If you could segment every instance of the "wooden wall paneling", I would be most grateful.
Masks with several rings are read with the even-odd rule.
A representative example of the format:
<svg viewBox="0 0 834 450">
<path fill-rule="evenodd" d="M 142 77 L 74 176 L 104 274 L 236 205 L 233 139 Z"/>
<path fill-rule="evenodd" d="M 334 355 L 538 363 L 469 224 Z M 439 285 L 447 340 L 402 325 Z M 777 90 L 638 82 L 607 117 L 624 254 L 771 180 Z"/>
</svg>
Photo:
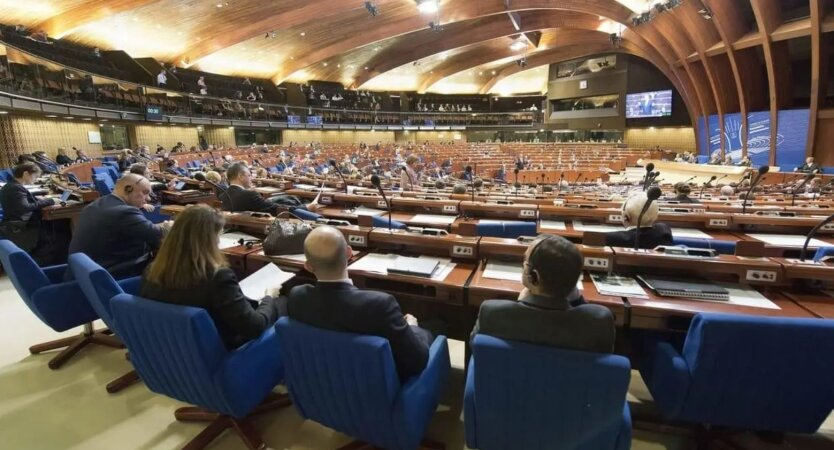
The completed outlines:
<svg viewBox="0 0 834 450">
<path fill-rule="evenodd" d="M 382 132 L 343 130 L 335 131 L 313 130 L 286 130 L 282 132 L 282 143 L 285 144 L 290 142 L 307 143 L 314 142 L 318 143 L 355 144 L 362 142 L 371 145 L 378 142 L 389 143 L 395 141 L 395 135 L 393 131 L 386 131 Z"/>
<path fill-rule="evenodd" d="M 827 42 L 822 39 L 821 23 L 826 12 L 823 0 L 810 0 L 811 40 L 811 86 L 809 112 L 809 122 L 808 137 L 806 151 L 806 156 L 810 156 L 814 154 L 814 146 L 816 142 L 816 132 L 817 128 L 818 112 L 820 108 L 821 98 L 826 96 L 827 92 L 827 85 L 825 86 L 826 90 L 820 95 L 822 83 L 821 79 L 827 79 L 828 61 L 827 56 L 823 62 L 823 57 L 828 55 Z"/>
<path fill-rule="evenodd" d="M 20 149 L 17 137 L 12 124 L 12 118 L 8 115 L 0 115 L 0 167 L 5 168 L 13 167 L 19 155 L 23 153 Z"/>
<path fill-rule="evenodd" d="M 216 145 L 218 148 L 222 146 L 226 148 L 235 147 L 236 145 L 234 129 L 227 126 L 204 126 L 203 135 L 209 145 Z"/>
<path fill-rule="evenodd" d="M 745 61 L 741 59 L 749 60 L 748 56 L 738 56 L 742 54 L 735 50 L 733 44 L 748 32 L 737 2 L 729 2 L 718 0 L 702 0 L 703 5 L 711 9 L 714 13 L 712 20 L 715 24 L 715 28 L 721 37 L 727 56 L 736 86 L 739 110 L 741 117 L 741 130 L 748 130 L 747 118 L 749 111 L 750 86 L 746 89 L 742 77 L 742 67 L 749 73 L 752 66 L 742 65 Z M 743 156 L 747 151 L 747 133 L 743 131 L 741 138 Z"/>
<path fill-rule="evenodd" d="M 828 118 L 820 117 L 818 121 L 815 136 L 814 155 L 817 163 L 823 166 L 834 166 L 834 117 Z"/>
<path fill-rule="evenodd" d="M 134 126 L 136 139 L 135 145 L 147 145 L 150 149 L 154 153 L 158 144 L 169 150 L 175 146 L 178 142 L 182 142 L 186 148 L 190 148 L 191 146 L 198 145 L 199 141 L 196 127 L 192 126 L 171 126 L 167 124 L 155 125 L 140 125 L 138 124 Z"/>
<path fill-rule="evenodd" d="M 780 105 L 784 100 L 780 100 L 780 84 L 784 82 L 784 67 L 775 67 L 779 63 L 784 63 L 787 56 L 785 50 L 784 54 L 785 58 L 779 55 L 775 55 L 774 46 L 771 35 L 776 28 L 782 24 L 781 6 L 778 0 L 750 0 L 756 20 L 757 26 L 762 37 L 762 46 L 764 54 L 769 86 L 771 119 L 770 160 L 771 165 L 775 165 L 776 148 L 778 125 L 778 112 Z"/>
<path fill-rule="evenodd" d="M 644 148 L 652 148 L 659 146 L 662 148 L 672 150 L 679 152 L 692 151 L 697 151 L 695 137 L 694 128 L 690 127 L 656 127 L 652 128 L 630 128 L 625 130 L 625 142 L 629 147 Z"/>
<path fill-rule="evenodd" d="M 45 118 L 33 116 L 20 116 L 11 114 L 2 116 L 2 120 L 7 120 L 8 124 L 4 127 L 7 133 L 11 133 L 11 138 L 6 140 L 15 146 L 10 149 L 16 154 L 29 153 L 41 150 L 46 152 L 52 159 L 57 153 L 57 147 L 63 147 L 69 149 L 74 146 L 85 151 L 90 156 L 99 156 L 103 153 L 101 144 L 89 144 L 89 132 L 100 132 L 99 126 L 91 121 L 87 121 Z"/>
<path fill-rule="evenodd" d="M 720 138 L 720 149 L 723 155 L 726 147 L 726 142 L 724 128 L 724 116 L 729 102 L 728 98 L 736 93 L 728 95 L 722 91 L 719 79 L 718 67 L 713 67 L 711 59 L 706 56 L 705 50 L 720 40 L 711 23 L 709 28 L 703 26 L 692 21 L 692 14 L 698 15 L 697 10 L 693 10 L 695 2 L 686 2 L 679 8 L 661 15 L 658 19 L 666 21 L 669 28 L 683 29 L 685 33 L 676 34 L 684 52 L 688 54 L 695 53 L 705 73 L 719 118 Z"/>
<path fill-rule="evenodd" d="M 47 32 L 50 37 L 59 38 L 76 28 L 103 18 L 138 8 L 156 1 L 157 0 L 83 0 L 70 8 L 50 17 L 35 25 L 34 28 Z"/>
</svg>

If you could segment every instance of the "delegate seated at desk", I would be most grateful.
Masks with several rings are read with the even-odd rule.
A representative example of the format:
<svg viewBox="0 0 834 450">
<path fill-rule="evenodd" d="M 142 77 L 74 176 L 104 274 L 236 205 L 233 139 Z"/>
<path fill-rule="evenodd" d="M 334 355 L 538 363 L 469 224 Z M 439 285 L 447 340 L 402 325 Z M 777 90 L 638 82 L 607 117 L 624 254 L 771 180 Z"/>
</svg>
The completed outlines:
<svg viewBox="0 0 834 450">
<path fill-rule="evenodd" d="M 141 297 L 181 305 L 192 306 L 206 309 L 216 326 L 227 349 L 234 349 L 259 336 L 280 317 L 286 314 L 286 298 L 278 296 L 277 289 L 265 296 L 260 302 L 250 299 L 243 294 L 234 273 L 229 267 L 219 248 L 219 236 L 223 232 L 224 218 L 220 212 L 206 205 L 195 205 L 187 208 L 180 214 L 164 241 L 156 258 L 143 275 L 140 291 Z"/>
<path fill-rule="evenodd" d="M 691 192 L 691 188 L 688 183 L 680 182 L 674 185 L 674 188 L 676 196 L 672 200 L 676 201 L 682 204 L 700 204 L 700 201 L 693 199 L 689 196 Z"/>
<path fill-rule="evenodd" d="M 422 372 L 428 361 L 429 348 L 433 340 L 432 333 L 419 327 L 417 319 L 410 315 L 403 315 L 397 301 L 392 295 L 377 291 L 361 290 L 355 287 L 349 277 L 347 268 L 352 252 L 341 232 L 333 227 L 323 226 L 315 229 L 306 238 L 304 248 L 306 258 L 305 269 L 314 274 L 318 280 L 315 285 L 297 286 L 290 291 L 288 302 L 288 316 L 294 319 L 316 327 L 337 331 L 378 336 L 388 339 L 399 376 L 402 381 Z"/>
<path fill-rule="evenodd" d="M 624 201 L 622 209 L 624 225 L 628 230 L 606 233 L 606 241 L 604 245 L 618 247 L 633 247 L 635 242 L 635 236 L 638 232 L 637 223 L 640 213 L 648 200 L 645 191 L 634 194 Z M 641 218 L 639 233 L 639 249 L 652 249 L 660 245 L 673 245 L 673 238 L 671 229 L 668 225 L 654 222 L 657 220 L 659 209 L 657 202 L 652 202 Z"/>
<path fill-rule="evenodd" d="M 583 259 L 576 246 L 564 238 L 553 235 L 545 235 L 540 237 L 529 246 L 524 257 L 522 277 L 524 288 L 517 301 L 507 300 L 488 300 L 481 305 L 478 318 L 472 333 L 472 337 L 479 333 L 506 339 L 551 346 L 564 349 L 602 353 L 611 353 L 614 347 L 615 333 L 614 317 L 609 309 L 603 306 L 588 304 L 576 292 L 576 284 L 582 274 Z"/>
<path fill-rule="evenodd" d="M 0 202 L 3 212 L 3 222 L 24 221 L 28 229 L 38 229 L 37 240 L 33 248 L 29 252 L 33 259 L 41 266 L 45 266 L 64 263 L 66 260 L 69 237 L 66 227 L 53 224 L 55 228 L 51 234 L 41 219 L 41 211 L 44 207 L 54 205 L 54 198 L 37 199 L 24 185 L 32 185 L 42 173 L 40 168 L 35 162 L 25 162 L 14 167 L 12 171 L 13 178 L 0 189 Z"/>
<path fill-rule="evenodd" d="M 156 182 L 151 182 L 152 191 L 149 195 L 149 203 L 143 205 L 142 209 L 148 212 L 153 212 L 155 209 L 155 205 L 160 203 L 160 199 L 157 193 L 166 189 L 170 190 L 174 188 L 177 180 L 172 180 L 166 183 Z M 135 163 L 130 166 L 129 171 L 130 173 L 142 176 L 150 180 L 152 179 L 152 175 L 146 165 L 141 163 Z"/>
<path fill-rule="evenodd" d="M 117 182 L 112 194 L 101 197 L 83 209 L 78 219 L 69 248 L 70 253 L 82 252 L 110 272 L 114 277 L 119 278 L 140 275 L 150 261 L 150 253 L 159 247 L 164 231 L 170 227 L 170 222 L 155 225 L 143 215 L 140 209 L 148 202 L 152 184 L 144 177 L 134 174 L 126 174 Z"/>
<path fill-rule="evenodd" d="M 281 207 L 297 207 L 313 211 L 320 209 L 324 206 L 314 202 L 304 205 L 294 196 L 282 196 L 285 198 L 265 199 L 257 192 L 253 190 L 252 176 L 248 167 L 240 161 L 230 165 L 225 174 L 230 185 L 217 197 L 222 201 L 222 210 L 233 212 L 251 211 L 268 213 L 272 215 L 277 215 Z"/>
</svg>

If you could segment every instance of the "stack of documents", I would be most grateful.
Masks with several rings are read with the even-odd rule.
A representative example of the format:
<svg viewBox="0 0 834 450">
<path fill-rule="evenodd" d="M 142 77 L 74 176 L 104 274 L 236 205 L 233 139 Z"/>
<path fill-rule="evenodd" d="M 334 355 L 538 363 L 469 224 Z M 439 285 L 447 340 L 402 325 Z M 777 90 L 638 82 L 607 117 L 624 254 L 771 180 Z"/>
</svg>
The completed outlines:
<svg viewBox="0 0 834 450">
<path fill-rule="evenodd" d="M 488 262 L 483 273 L 483 278 L 521 282 L 523 269 L 521 263 L 515 262 Z"/>
<path fill-rule="evenodd" d="M 623 277 L 615 275 L 592 273 L 591 278 L 598 292 L 603 295 L 626 297 L 637 297 L 648 298 L 647 294 L 637 281 L 631 277 Z"/>
</svg>

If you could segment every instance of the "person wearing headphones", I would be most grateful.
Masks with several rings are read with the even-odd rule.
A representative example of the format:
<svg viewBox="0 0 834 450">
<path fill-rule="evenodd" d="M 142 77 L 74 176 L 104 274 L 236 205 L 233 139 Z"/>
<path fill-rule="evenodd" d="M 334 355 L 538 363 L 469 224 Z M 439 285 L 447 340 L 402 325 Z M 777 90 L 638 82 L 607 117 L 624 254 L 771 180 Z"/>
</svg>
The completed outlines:
<svg viewBox="0 0 834 450">
<path fill-rule="evenodd" d="M 471 335 L 484 334 L 506 339 L 570 350 L 604 353 L 611 353 L 614 348 L 615 332 L 614 317 L 609 309 L 600 305 L 587 304 L 577 290 L 576 285 L 582 274 L 583 259 L 576 246 L 564 238 L 554 235 L 542 235 L 528 247 L 524 257 L 522 277 L 523 289 L 517 301 L 507 300 L 488 300 L 481 305 L 478 318 Z"/>
<path fill-rule="evenodd" d="M 623 221 L 626 230 L 606 233 L 606 246 L 623 247 L 629 248 L 634 246 L 635 236 L 638 232 L 637 227 L 640 214 L 648 200 L 646 192 L 638 192 L 624 201 L 622 209 Z M 651 203 L 642 216 L 639 231 L 640 235 L 639 242 L 639 249 L 653 249 L 660 245 L 673 245 L 673 238 L 671 228 L 663 223 L 656 223 L 659 211 L 658 203 L 656 201 Z"/>
<path fill-rule="evenodd" d="M 143 215 L 141 208 L 148 203 L 152 189 L 150 181 L 144 177 L 133 173 L 129 173 L 120 178 L 111 194 L 101 197 L 85 207 L 80 214 L 73 233 L 69 248 L 69 253 L 84 253 L 108 271 L 116 278 L 123 278 L 140 275 L 151 259 L 151 252 L 159 248 L 164 233 L 171 225 L 170 221 L 155 225 Z"/>
</svg>

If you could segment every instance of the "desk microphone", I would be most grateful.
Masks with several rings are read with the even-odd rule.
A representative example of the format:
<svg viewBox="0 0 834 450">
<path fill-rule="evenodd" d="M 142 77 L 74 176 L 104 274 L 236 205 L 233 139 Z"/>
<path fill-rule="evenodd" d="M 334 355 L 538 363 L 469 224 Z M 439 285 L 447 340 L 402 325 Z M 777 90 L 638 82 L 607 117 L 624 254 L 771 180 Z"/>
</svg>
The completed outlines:
<svg viewBox="0 0 834 450">
<path fill-rule="evenodd" d="M 701 189 L 699 194 L 699 198 L 702 198 L 703 192 L 706 187 L 710 187 L 712 186 L 712 182 L 716 180 L 718 176 L 712 175 L 709 181 L 704 182 Z"/>
<path fill-rule="evenodd" d="M 798 190 L 802 188 L 808 182 L 816 177 L 816 172 L 812 172 L 807 174 L 800 184 L 795 187 L 791 190 L 791 207 L 795 206 L 795 201 Z"/>
<path fill-rule="evenodd" d="M 767 164 L 759 168 L 758 172 L 756 177 L 751 184 L 747 195 L 745 197 L 742 207 L 742 214 L 746 214 L 746 208 L 751 195 L 753 193 L 756 186 L 761 180 L 763 176 L 769 172 L 770 168 Z"/>
<path fill-rule="evenodd" d="M 576 179 L 574 180 L 573 185 L 576 186 L 580 179 L 582 175 L 582 172 L 579 172 L 577 175 Z"/>
<path fill-rule="evenodd" d="M 810 241 L 820 228 L 834 221 L 834 213 L 825 219 L 814 227 L 808 234 L 805 241 L 800 253 L 800 261 L 803 262 L 805 261 L 807 249 L 809 245 Z"/>
<path fill-rule="evenodd" d="M 654 163 L 650 162 L 645 167 L 646 173 L 643 180 L 643 192 L 647 189 L 650 176 L 655 167 Z"/>
<path fill-rule="evenodd" d="M 388 228 L 389 234 L 391 231 L 391 207 L 386 195 L 381 185 L 380 178 L 376 175 L 372 175 L 371 179 L 371 183 L 377 188 L 379 192 L 382 196 L 386 204 L 386 207 L 388 211 Z"/>
<path fill-rule="evenodd" d="M 348 192 L 348 185 L 344 177 L 344 175 L 338 167 L 334 158 L 329 160 L 329 165 L 333 167 L 334 169 L 339 175 L 344 185 L 344 190 L 347 195 Z"/>
<path fill-rule="evenodd" d="M 662 194 L 662 192 L 660 188 L 656 186 L 651 186 L 646 193 L 647 199 L 638 217 L 634 243 L 634 249 L 637 250 L 639 249 L 639 245 L 640 229 L 642 221 L 643 216 L 650 206 L 652 202 L 656 201 Z"/>
<path fill-rule="evenodd" d="M 697 178 L 697 176 L 693 176 L 683 182 L 684 183 L 688 183 L 696 178 Z M 713 176 L 711 180 L 714 180 L 715 178 L 715 176 Z"/>
</svg>

